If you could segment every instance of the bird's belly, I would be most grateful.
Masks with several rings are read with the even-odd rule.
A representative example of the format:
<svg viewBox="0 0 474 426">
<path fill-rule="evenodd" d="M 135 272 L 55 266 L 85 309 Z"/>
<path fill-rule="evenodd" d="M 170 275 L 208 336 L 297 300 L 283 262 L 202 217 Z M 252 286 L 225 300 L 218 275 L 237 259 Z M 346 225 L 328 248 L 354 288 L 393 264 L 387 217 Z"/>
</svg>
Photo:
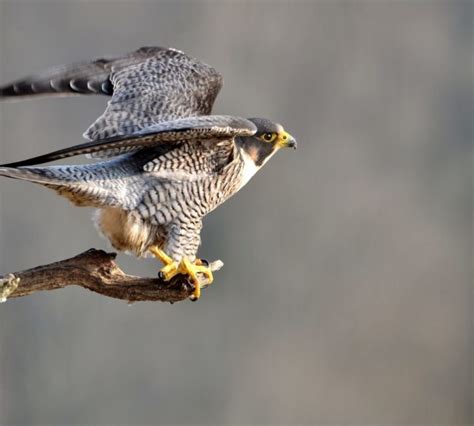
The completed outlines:
<svg viewBox="0 0 474 426">
<path fill-rule="evenodd" d="M 220 180 L 210 177 L 193 181 L 163 180 L 157 182 L 149 188 L 142 198 L 141 202 L 137 205 L 136 209 L 142 219 L 150 222 L 155 225 L 165 225 L 187 219 L 200 219 L 216 206 L 222 198 Z"/>
<path fill-rule="evenodd" d="M 165 233 L 163 228 L 143 220 L 135 212 L 128 212 L 118 208 L 105 208 L 97 210 L 95 218 L 95 222 L 98 229 L 101 234 L 108 239 L 114 248 L 121 251 L 130 252 L 138 256 L 144 256 L 147 252 L 149 247 L 153 245 L 161 246 L 165 238 Z"/>
</svg>

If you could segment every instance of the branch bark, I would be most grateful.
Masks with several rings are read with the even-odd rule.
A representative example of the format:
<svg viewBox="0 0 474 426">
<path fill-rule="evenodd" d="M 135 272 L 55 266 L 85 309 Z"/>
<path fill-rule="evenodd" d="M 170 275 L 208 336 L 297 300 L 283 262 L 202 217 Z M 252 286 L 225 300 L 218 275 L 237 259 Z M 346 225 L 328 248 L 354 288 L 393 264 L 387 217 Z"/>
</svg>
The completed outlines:
<svg viewBox="0 0 474 426">
<path fill-rule="evenodd" d="M 188 281 L 187 276 L 179 275 L 167 282 L 157 278 L 143 278 L 125 274 L 114 261 L 116 254 L 94 249 L 91 249 L 72 258 L 0 277 L 0 301 L 4 302 L 8 299 L 26 296 L 39 291 L 53 290 L 75 285 L 82 287 L 102 295 L 131 302 L 140 301 L 164 301 L 172 303 L 190 298 L 195 286 Z M 212 271 L 218 271 L 224 264 L 220 261 L 215 261 L 209 265 Z M 205 287 L 209 284 L 202 275 L 201 287 Z"/>
</svg>

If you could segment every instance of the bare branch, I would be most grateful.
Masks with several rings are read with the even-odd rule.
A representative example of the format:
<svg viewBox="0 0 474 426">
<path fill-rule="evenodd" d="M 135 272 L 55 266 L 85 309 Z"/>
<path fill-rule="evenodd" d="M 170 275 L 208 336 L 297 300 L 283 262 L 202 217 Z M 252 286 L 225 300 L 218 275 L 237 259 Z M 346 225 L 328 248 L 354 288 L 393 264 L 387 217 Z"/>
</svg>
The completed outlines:
<svg viewBox="0 0 474 426">
<path fill-rule="evenodd" d="M 130 302 L 141 301 L 166 301 L 171 303 L 187 299 L 193 294 L 194 286 L 182 275 L 175 276 L 169 283 L 157 278 L 143 278 L 125 274 L 114 261 L 116 254 L 94 249 L 91 249 L 72 258 L 46 265 L 0 277 L 0 303 L 12 298 L 27 296 L 35 292 L 62 288 L 72 285 L 77 285 L 105 296 L 125 300 Z M 212 271 L 218 271 L 224 264 L 220 261 L 214 261 L 209 266 Z M 205 287 L 209 284 L 202 275 L 201 287 Z"/>
</svg>

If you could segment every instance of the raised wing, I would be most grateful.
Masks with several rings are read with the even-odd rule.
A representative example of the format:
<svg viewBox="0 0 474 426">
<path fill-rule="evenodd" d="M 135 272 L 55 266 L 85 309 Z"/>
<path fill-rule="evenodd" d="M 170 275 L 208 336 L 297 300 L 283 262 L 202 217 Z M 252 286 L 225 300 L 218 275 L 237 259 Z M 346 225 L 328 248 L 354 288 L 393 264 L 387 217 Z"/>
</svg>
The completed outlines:
<svg viewBox="0 0 474 426">
<path fill-rule="evenodd" d="M 19 167 L 37 165 L 79 155 L 92 154 L 103 152 L 107 152 L 112 155 L 118 155 L 130 151 L 135 151 L 146 148 L 150 148 L 165 144 L 211 140 L 216 142 L 228 140 L 232 143 L 235 136 L 252 136 L 257 130 L 256 126 L 248 120 L 239 117 L 211 115 L 211 116 L 192 117 L 156 124 L 126 137 L 114 137 L 82 144 L 60 150 L 47 154 L 18 162 L 2 165 L 4 167 Z"/>
<path fill-rule="evenodd" d="M 191 117 L 210 114 L 216 97 L 222 85 L 222 76 L 213 68 L 177 50 L 159 47 L 143 47 L 123 57 L 113 57 L 97 59 L 90 62 L 52 68 L 42 73 L 19 80 L 0 88 L 0 99 L 40 95 L 104 94 L 112 96 L 105 111 L 84 133 L 85 138 L 91 140 L 99 140 L 122 135 L 131 135 L 154 124 L 185 117 Z"/>
</svg>

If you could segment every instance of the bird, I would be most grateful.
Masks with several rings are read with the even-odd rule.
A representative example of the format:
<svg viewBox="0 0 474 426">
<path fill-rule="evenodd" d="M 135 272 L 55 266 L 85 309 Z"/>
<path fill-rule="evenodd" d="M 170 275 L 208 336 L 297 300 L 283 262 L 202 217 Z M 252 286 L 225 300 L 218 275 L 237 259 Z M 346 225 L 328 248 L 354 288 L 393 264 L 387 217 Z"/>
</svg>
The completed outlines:
<svg viewBox="0 0 474 426">
<path fill-rule="evenodd" d="M 111 97 L 104 112 L 83 134 L 87 142 L 21 161 L 0 165 L 0 176 L 33 182 L 53 190 L 76 205 L 96 208 L 94 219 L 98 231 L 107 238 L 115 249 L 141 257 L 152 255 L 164 263 L 158 275 L 166 282 L 181 273 L 195 286 L 190 300 L 198 300 L 201 294 L 199 273 L 212 283 L 213 277 L 208 262 L 197 257 L 203 218 L 241 189 L 276 152 L 285 147 L 296 148 L 296 140 L 279 124 L 268 119 L 212 114 L 212 107 L 223 83 L 223 76 L 212 67 L 174 48 L 162 47 L 143 47 L 124 56 L 110 56 L 53 68 L 0 87 L 0 100 L 10 100 L 41 96 L 104 95 Z M 92 162 L 76 165 L 40 165 L 85 154 Z"/>
</svg>

